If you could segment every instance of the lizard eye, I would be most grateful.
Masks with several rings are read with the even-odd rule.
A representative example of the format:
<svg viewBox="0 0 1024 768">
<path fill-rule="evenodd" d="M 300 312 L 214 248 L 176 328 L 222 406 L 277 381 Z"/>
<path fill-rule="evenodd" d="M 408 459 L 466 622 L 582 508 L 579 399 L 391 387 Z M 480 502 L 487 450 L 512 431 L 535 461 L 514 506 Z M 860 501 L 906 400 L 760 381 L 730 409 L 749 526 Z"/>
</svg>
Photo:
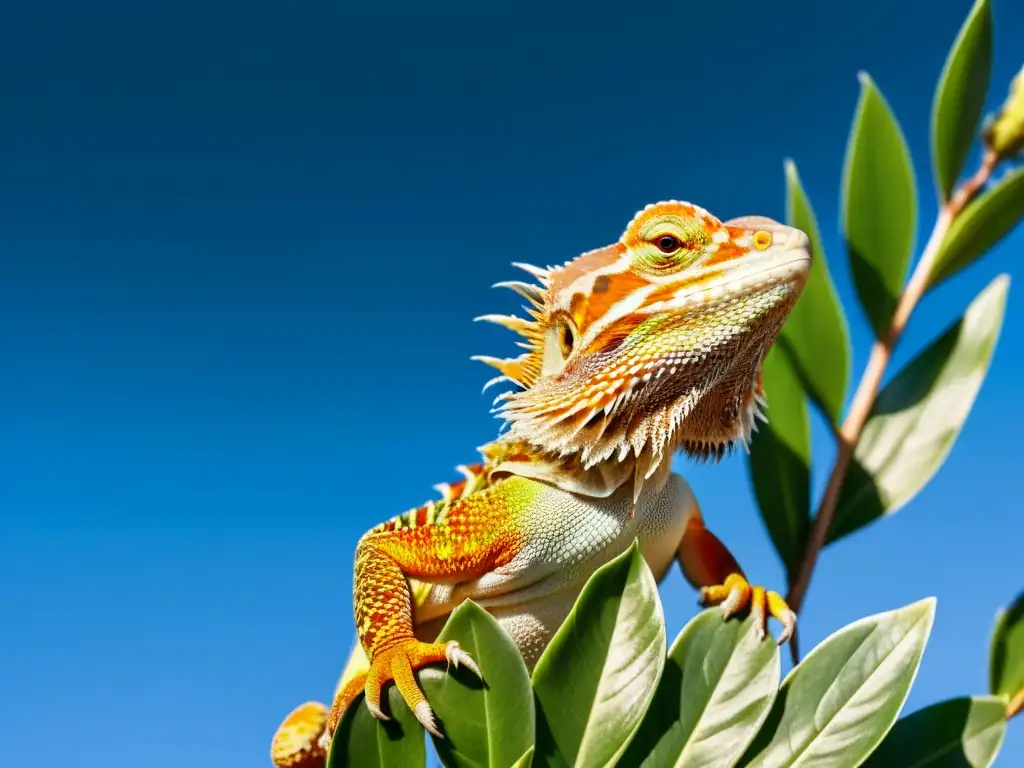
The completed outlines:
<svg viewBox="0 0 1024 768">
<path fill-rule="evenodd" d="M 702 255 L 711 238 L 702 220 L 685 211 L 654 214 L 649 220 L 642 221 L 636 233 L 627 232 L 624 242 L 632 255 L 631 268 L 638 273 L 653 276 L 667 276 L 688 268 Z"/>
<path fill-rule="evenodd" d="M 679 240 L 676 236 L 666 234 L 657 238 L 656 242 L 658 249 L 667 254 L 677 251 L 682 246 Z"/>
<path fill-rule="evenodd" d="M 572 329 L 567 321 L 563 321 L 559 323 L 558 335 L 558 339 L 563 358 L 567 359 L 573 351 L 574 341 L 574 335 Z"/>
<path fill-rule="evenodd" d="M 760 250 L 766 250 L 772 243 L 772 234 L 764 230 L 760 230 L 754 233 L 753 242 L 755 247 Z"/>
</svg>

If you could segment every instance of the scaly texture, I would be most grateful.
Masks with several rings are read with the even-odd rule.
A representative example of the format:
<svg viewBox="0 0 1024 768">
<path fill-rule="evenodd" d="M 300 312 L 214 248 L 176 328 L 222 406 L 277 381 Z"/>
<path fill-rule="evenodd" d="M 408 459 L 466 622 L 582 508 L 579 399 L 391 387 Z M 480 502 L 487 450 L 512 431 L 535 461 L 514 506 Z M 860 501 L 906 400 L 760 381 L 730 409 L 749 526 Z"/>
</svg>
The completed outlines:
<svg viewBox="0 0 1024 768">
<path fill-rule="evenodd" d="M 760 366 L 799 295 L 811 267 L 808 240 L 804 233 L 759 216 L 722 222 L 698 206 L 672 200 L 646 207 L 631 220 L 617 243 L 585 253 L 559 267 L 520 266 L 538 282 L 500 282 L 527 300 L 526 317 L 490 314 L 478 319 L 500 324 L 523 337 L 524 352 L 515 358 L 478 357 L 502 374 L 488 383 L 514 387 L 498 396 L 496 410 L 507 428 L 497 440 L 481 448 L 482 462 L 462 469 L 463 481 L 439 486 L 440 498 L 373 528 L 360 541 L 356 551 L 354 605 L 358 641 L 339 681 L 331 711 L 309 705 L 294 712 L 275 738 L 272 759 L 282 767 L 322 757 L 339 720 L 362 692 L 371 713 L 380 718 L 381 687 L 393 681 L 425 729 L 439 734 L 433 713 L 416 681 L 415 671 L 428 663 L 447 662 L 480 671 L 456 641 L 433 643 L 446 617 L 463 600 L 472 599 L 493 614 L 515 641 L 530 669 L 568 613 L 589 575 L 636 540 L 657 579 L 677 560 L 704 604 L 724 604 L 724 615 L 753 610 L 763 634 L 769 615 L 783 621 L 782 642 L 791 634 L 796 619 L 778 594 L 750 584 L 729 551 L 706 527 L 689 485 L 669 468 L 674 451 L 716 460 L 747 441 L 761 410 Z"/>
<path fill-rule="evenodd" d="M 522 545 L 515 525 L 516 511 L 530 504 L 532 493 L 512 495 L 488 488 L 462 499 L 423 508 L 416 518 L 398 517 L 373 529 L 361 539 L 356 551 L 355 566 L 355 599 L 357 630 L 360 642 L 372 658 L 401 640 L 413 639 L 413 603 L 406 577 L 422 579 L 473 578 L 508 563 Z"/>
</svg>

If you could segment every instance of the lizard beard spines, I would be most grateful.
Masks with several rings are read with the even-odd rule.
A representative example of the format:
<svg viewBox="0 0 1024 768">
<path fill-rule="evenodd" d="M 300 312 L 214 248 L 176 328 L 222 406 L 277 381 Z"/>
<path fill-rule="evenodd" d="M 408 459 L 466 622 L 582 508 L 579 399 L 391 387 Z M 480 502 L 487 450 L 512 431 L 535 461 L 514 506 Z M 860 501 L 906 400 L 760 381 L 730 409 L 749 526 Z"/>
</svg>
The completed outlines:
<svg viewBox="0 0 1024 768">
<path fill-rule="evenodd" d="M 719 461 L 733 452 L 735 443 L 709 443 L 701 441 L 683 441 L 681 448 L 687 455 L 694 459 L 706 461 Z"/>
<path fill-rule="evenodd" d="M 617 456 L 621 462 L 630 454 L 637 458 L 644 457 L 644 475 L 649 477 L 667 454 L 673 452 L 675 435 L 699 396 L 698 391 L 679 396 L 656 395 L 663 382 L 632 379 L 618 383 L 610 392 L 606 389 L 587 397 L 572 386 L 508 393 L 496 411 L 510 427 L 509 434 L 561 457 L 577 456 L 587 468 Z"/>
<path fill-rule="evenodd" d="M 540 376 L 540 364 L 532 353 L 525 353 L 517 357 L 504 359 L 481 355 L 471 356 L 472 360 L 482 362 L 495 368 L 500 371 L 502 375 L 488 382 L 488 386 L 504 379 L 512 382 L 521 387 L 527 388 L 533 385 Z"/>
<path fill-rule="evenodd" d="M 545 299 L 544 289 L 538 286 L 519 281 L 505 281 L 494 284 L 493 288 L 502 287 L 512 290 L 525 299 L 534 307 L 539 309 L 543 306 Z"/>
<path fill-rule="evenodd" d="M 547 291 L 550 282 L 551 268 L 545 269 L 526 264 L 517 263 L 513 265 L 526 271 L 538 280 L 540 286 L 518 281 L 499 282 L 493 286 L 509 288 L 527 300 L 528 306 L 523 307 L 528 317 L 524 318 L 516 315 L 488 314 L 477 317 L 475 321 L 496 324 L 521 336 L 524 340 L 515 343 L 526 352 L 516 357 L 502 358 L 485 355 L 475 355 L 471 359 L 484 363 L 500 371 L 501 376 L 491 379 L 483 389 L 501 381 L 509 381 L 524 389 L 534 386 L 541 376 L 544 336 L 548 323 L 545 307 Z"/>
<path fill-rule="evenodd" d="M 520 262 L 513 262 L 511 265 L 526 272 L 535 278 L 546 289 L 550 283 L 552 268 L 543 268 Z"/>
<path fill-rule="evenodd" d="M 575 381 L 597 381 L 581 371 L 557 380 L 546 380 L 533 389 L 502 394 L 494 411 L 505 421 L 509 436 L 533 445 L 557 458 L 576 457 L 586 469 L 609 460 L 621 462 L 630 457 L 636 462 L 638 483 L 653 476 L 677 449 L 699 460 L 717 461 L 732 453 L 738 444 L 746 445 L 758 419 L 764 420 L 756 379 L 761 354 L 724 359 L 712 369 L 705 362 L 691 370 L 681 367 L 671 376 L 652 375 L 581 386 Z"/>
</svg>

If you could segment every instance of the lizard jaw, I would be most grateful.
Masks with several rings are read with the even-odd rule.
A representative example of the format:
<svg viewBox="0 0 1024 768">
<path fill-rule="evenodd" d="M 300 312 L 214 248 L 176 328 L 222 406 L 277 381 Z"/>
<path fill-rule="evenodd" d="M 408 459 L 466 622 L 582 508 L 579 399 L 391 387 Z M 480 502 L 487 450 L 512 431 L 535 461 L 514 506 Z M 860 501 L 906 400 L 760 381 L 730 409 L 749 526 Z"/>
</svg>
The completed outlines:
<svg viewBox="0 0 1024 768">
<path fill-rule="evenodd" d="M 647 364 L 643 372 L 609 382 L 599 397 L 582 392 L 569 376 L 556 392 L 542 385 L 534 389 L 507 394 L 498 410 L 508 423 L 510 435 L 561 457 L 577 456 L 586 468 L 611 459 L 622 461 L 631 455 L 644 461 L 646 477 L 654 473 L 661 460 L 678 449 L 697 457 L 720 459 L 731 446 L 748 439 L 760 411 L 759 373 L 763 358 L 782 325 L 796 296 L 794 291 L 783 284 L 766 298 L 774 305 L 760 326 L 727 339 L 716 346 L 685 354 L 677 349 Z M 742 296 L 733 300 L 742 305 Z"/>
</svg>

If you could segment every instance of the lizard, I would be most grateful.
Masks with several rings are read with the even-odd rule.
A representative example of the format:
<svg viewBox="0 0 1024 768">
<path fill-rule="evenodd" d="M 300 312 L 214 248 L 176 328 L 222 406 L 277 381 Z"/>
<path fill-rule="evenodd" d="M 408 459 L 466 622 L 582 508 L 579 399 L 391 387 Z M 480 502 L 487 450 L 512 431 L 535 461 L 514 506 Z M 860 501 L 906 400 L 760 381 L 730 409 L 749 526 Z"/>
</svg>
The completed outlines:
<svg viewBox="0 0 1024 768">
<path fill-rule="evenodd" d="M 375 526 L 358 541 L 354 564 L 354 614 L 357 637 L 329 708 L 313 700 L 294 708 L 272 738 L 271 759 L 279 768 L 322 767 L 331 738 L 348 706 L 361 694 L 373 717 L 388 719 L 380 707 L 382 687 L 392 682 L 425 730 L 440 737 L 437 720 L 414 675 L 420 668 L 439 661 L 481 672 L 457 640 L 434 642 L 447 616 L 462 600 L 471 599 L 493 615 L 510 635 L 531 671 L 592 573 L 638 539 L 643 557 L 660 583 L 675 560 L 705 606 L 721 605 L 724 618 L 751 610 L 762 642 L 771 616 L 781 622 L 780 645 L 792 637 L 797 617 L 779 593 L 751 583 L 727 547 L 708 529 L 690 485 L 669 467 L 674 453 L 715 462 L 748 442 L 759 418 L 765 421 L 761 366 L 804 287 L 812 262 L 807 234 L 761 215 L 723 221 L 696 204 L 672 200 L 650 204 L 635 214 L 616 243 L 585 252 L 555 268 L 519 264 L 534 280 L 497 283 L 526 299 L 526 317 L 488 314 L 480 318 L 519 333 L 524 352 L 513 358 L 475 357 L 501 374 L 487 383 L 512 385 L 496 397 L 494 410 L 504 423 L 496 439 L 479 449 L 481 461 L 461 468 L 462 480 L 437 487 L 441 497 Z"/>
</svg>

